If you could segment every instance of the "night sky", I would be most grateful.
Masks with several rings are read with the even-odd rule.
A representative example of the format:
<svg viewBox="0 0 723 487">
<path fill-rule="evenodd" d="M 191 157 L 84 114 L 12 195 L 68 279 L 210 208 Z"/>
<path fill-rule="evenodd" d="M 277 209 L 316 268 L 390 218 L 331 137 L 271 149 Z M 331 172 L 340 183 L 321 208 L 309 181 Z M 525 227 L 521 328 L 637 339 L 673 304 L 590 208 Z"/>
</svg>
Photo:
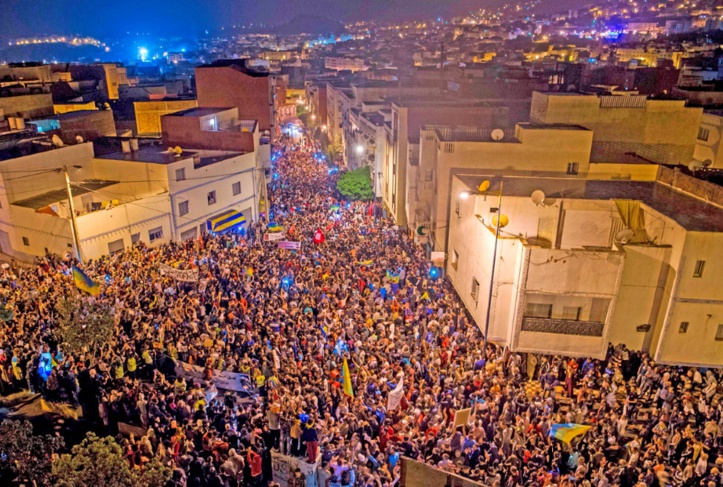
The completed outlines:
<svg viewBox="0 0 723 487">
<path fill-rule="evenodd" d="M 100 37 L 117 36 L 132 32 L 148 32 L 152 35 L 194 35 L 206 29 L 237 23 L 264 22 L 271 25 L 282 23 L 299 14 L 323 15 L 336 20 L 374 19 L 387 20 L 427 18 L 437 16 L 450 16 L 485 6 L 498 4 L 503 0 L 255 0 L 129 0 L 117 1 L 95 0 L 0 0 L 0 34 L 3 38 L 40 34 L 76 34 Z"/>
</svg>

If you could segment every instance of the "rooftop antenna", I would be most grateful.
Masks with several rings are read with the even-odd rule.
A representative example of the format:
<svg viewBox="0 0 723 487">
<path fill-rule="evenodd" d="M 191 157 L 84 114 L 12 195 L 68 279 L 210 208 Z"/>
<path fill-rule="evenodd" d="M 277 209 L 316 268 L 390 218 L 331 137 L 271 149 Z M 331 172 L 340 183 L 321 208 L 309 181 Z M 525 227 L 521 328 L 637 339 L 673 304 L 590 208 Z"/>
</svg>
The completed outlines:
<svg viewBox="0 0 723 487">
<path fill-rule="evenodd" d="M 541 206 L 540 205 L 544 206 L 544 201 L 546 197 L 546 196 L 544 192 L 540 190 L 536 190 L 532 192 L 531 198 L 532 202 L 537 206 Z"/>
<path fill-rule="evenodd" d="M 52 142 L 55 147 L 63 147 L 64 145 L 64 143 L 60 137 L 56 134 L 54 134 L 51 139 Z"/>
<path fill-rule="evenodd" d="M 499 141 L 503 139 L 505 134 L 503 130 L 498 128 L 492 130 L 491 135 L 492 140 L 495 141 Z"/>
</svg>

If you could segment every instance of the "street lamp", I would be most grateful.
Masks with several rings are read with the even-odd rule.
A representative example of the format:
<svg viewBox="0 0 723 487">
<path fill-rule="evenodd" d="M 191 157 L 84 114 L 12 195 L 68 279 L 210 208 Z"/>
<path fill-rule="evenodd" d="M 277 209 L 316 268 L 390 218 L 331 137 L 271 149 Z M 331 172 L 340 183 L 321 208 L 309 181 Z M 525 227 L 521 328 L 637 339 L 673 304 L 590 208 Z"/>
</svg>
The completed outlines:
<svg viewBox="0 0 723 487">
<path fill-rule="evenodd" d="M 361 144 L 357 144 L 355 148 L 355 150 L 358 155 L 362 155 L 364 152 L 364 148 Z"/>
<path fill-rule="evenodd" d="M 501 207 L 503 188 L 503 181 L 500 181 L 500 186 L 498 194 L 497 215 L 493 220 L 495 227 L 495 237 L 493 249 L 493 256 L 490 275 L 489 291 L 488 296 L 485 322 L 483 351 L 486 363 L 486 357 L 490 322 L 491 306 L 494 284 L 494 277 L 496 265 L 498 244 L 500 232 L 500 228 L 505 226 L 507 222 L 503 222 L 503 216 L 501 212 Z M 480 194 L 465 190 L 459 193 L 460 200 L 467 200 L 473 194 Z M 489 187 L 489 182 L 485 181 L 480 185 L 479 189 L 483 192 Z"/>
<path fill-rule="evenodd" d="M 311 120 L 316 120 L 316 115 L 314 114 L 311 115 Z"/>
</svg>

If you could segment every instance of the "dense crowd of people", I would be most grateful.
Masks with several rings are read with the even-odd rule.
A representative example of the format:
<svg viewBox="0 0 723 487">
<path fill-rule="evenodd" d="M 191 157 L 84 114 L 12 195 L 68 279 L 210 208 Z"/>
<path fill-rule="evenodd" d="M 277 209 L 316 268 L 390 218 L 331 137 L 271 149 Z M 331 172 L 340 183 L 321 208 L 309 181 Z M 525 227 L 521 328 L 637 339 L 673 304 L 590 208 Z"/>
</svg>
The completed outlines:
<svg viewBox="0 0 723 487">
<path fill-rule="evenodd" d="M 424 249 L 394 223 L 377 203 L 341 201 L 335 189 L 336 174 L 315 153 L 314 143 L 281 139 L 270 190 L 270 214 L 245 226 L 243 233 L 220 234 L 151 248 L 144 245 L 83 265 L 85 272 L 103 286 L 100 297 L 81 295 L 73 286 L 69 260 L 48 255 L 34 269 L 2 269 L 0 293 L 12 315 L 0 328 L 0 385 L 3 395 L 23 388 L 82 406 L 84 416 L 105 432 L 118 435 L 118 422 L 147 427 L 146 435 L 121 440 L 128 463 L 138 469 L 155 456 L 174 468 L 171 486 L 205 486 L 272 485 L 271 450 L 319 463 L 326 472 L 326 486 L 398 487 L 402 455 L 495 487 L 535 486 L 660 487 L 665 485 L 723 487 L 723 411 L 718 388 L 720 371 L 656 365 L 647 355 L 612 346 L 605 360 L 520 355 L 492 345 L 482 350 L 482 336 L 448 282 L 433 273 Z M 96 351 L 65 351 L 56 333 L 59 300 L 66 298 L 104 303 L 112 312 L 116 329 L 113 339 Z M 249 399 L 217 388 L 213 378 L 220 370 L 246 374 L 256 394 Z M 586 424 L 592 429 L 568 444 L 549 436 L 556 423 Z M 200 271 L 198 282 L 179 282 L 160 273 L 159 264 Z M 188 380 L 174 374 L 171 359 L 202 367 L 204 379 Z M 285 240 L 302 242 L 300 251 L 282 250 L 263 237 L 271 231 L 283 231 Z M 472 408 L 469 422 L 455 427 L 455 410 Z M 343 364 L 346 359 L 353 395 L 344 390 Z M 389 395 L 401 383 L 402 398 L 390 408 Z M 305 486 L 301 470 L 290 482 Z"/>
</svg>

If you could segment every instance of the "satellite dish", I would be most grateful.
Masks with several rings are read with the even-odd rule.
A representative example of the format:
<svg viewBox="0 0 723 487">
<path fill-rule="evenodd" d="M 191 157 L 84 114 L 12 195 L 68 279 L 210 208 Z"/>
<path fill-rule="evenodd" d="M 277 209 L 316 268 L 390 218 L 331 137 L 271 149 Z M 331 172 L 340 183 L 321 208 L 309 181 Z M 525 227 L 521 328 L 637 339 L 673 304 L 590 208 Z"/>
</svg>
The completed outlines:
<svg viewBox="0 0 723 487">
<path fill-rule="evenodd" d="M 700 161 L 694 160 L 689 163 L 688 168 L 689 170 L 694 172 L 695 171 L 702 168 L 704 164 Z"/>
<path fill-rule="evenodd" d="M 707 159 L 703 161 L 702 164 L 703 167 L 706 168 L 711 166 L 713 162 L 711 159 Z"/>
<path fill-rule="evenodd" d="M 63 147 L 64 145 L 64 143 L 60 137 L 56 134 L 54 134 L 51 139 L 53 144 L 57 147 Z"/>
<path fill-rule="evenodd" d="M 499 227 L 502 228 L 506 227 L 509 223 L 509 219 L 506 215 L 502 214 L 503 215 L 499 215 Z M 498 215 L 495 215 L 492 219 L 492 226 L 497 227 Z"/>
<path fill-rule="evenodd" d="M 635 233 L 632 229 L 628 228 L 623 230 L 622 230 L 615 235 L 615 241 L 621 244 L 626 244 L 634 237 Z"/>
<path fill-rule="evenodd" d="M 540 190 L 536 190 L 532 193 L 531 198 L 532 202 L 536 205 L 543 205 L 545 200 L 546 196 L 544 192 Z"/>
<path fill-rule="evenodd" d="M 180 156 L 183 152 L 182 148 L 180 146 L 176 146 L 174 149 L 174 152 L 178 155 Z"/>
<path fill-rule="evenodd" d="M 490 181 L 488 180 L 484 180 L 478 187 L 478 191 L 481 193 L 483 193 L 487 191 L 489 189 L 490 185 Z"/>
<path fill-rule="evenodd" d="M 491 138 L 495 141 L 499 141 L 503 139 L 505 134 L 503 130 L 498 128 L 491 131 Z"/>
<path fill-rule="evenodd" d="M 76 143 L 81 144 L 85 141 L 84 140 L 82 136 L 78 135 L 76 135 Z"/>
</svg>

